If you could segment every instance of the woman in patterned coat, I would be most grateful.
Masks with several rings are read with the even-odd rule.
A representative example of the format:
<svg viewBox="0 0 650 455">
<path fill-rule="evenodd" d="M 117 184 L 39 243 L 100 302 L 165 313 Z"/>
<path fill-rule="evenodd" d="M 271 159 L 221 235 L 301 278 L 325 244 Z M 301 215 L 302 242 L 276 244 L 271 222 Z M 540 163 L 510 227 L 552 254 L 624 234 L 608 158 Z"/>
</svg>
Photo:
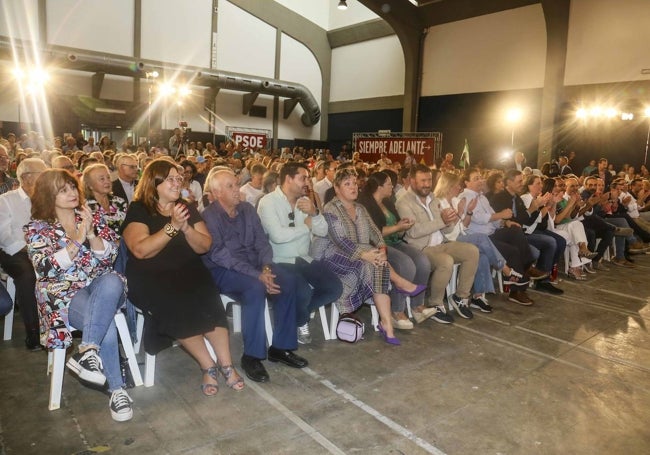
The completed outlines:
<svg viewBox="0 0 650 455">
<path fill-rule="evenodd" d="M 384 240 L 381 233 L 372 221 L 366 209 L 360 204 L 355 202 L 358 194 L 356 171 L 350 168 L 345 168 L 337 171 L 333 184 L 337 196 L 324 206 L 324 215 L 328 224 L 328 237 L 315 237 L 313 247 L 313 258 L 323 260 L 328 268 L 338 276 L 343 285 L 343 293 L 336 302 L 340 313 L 353 313 L 368 299 L 372 299 L 380 315 L 379 330 L 387 343 L 399 346 L 399 341 L 394 335 L 391 318 L 390 299 L 388 295 L 390 271 L 387 261 Z"/>
<path fill-rule="evenodd" d="M 131 400 L 124 388 L 119 362 L 118 337 L 114 317 L 125 301 L 125 278 L 113 271 L 112 265 L 117 253 L 117 238 L 115 232 L 109 228 L 101 212 L 92 213 L 85 203 L 76 177 L 62 169 L 48 169 L 37 178 L 32 198 L 32 220 L 25 228 L 27 248 L 37 276 L 36 295 L 40 313 L 42 342 L 46 348 L 66 349 L 71 343 L 70 326 L 83 331 L 79 352 L 69 359 L 67 366 L 83 380 L 98 385 L 107 383 L 111 398 L 109 404 L 113 420 L 124 421 L 132 418 Z"/>
</svg>

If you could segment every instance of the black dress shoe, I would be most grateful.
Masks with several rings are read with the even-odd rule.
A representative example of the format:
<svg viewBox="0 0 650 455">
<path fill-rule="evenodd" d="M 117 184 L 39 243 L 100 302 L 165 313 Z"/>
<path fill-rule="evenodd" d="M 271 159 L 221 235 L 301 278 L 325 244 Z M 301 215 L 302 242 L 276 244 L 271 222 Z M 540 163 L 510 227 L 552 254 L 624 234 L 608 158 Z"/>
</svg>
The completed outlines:
<svg viewBox="0 0 650 455">
<path fill-rule="evenodd" d="M 542 281 L 544 282 L 537 282 L 535 289 L 540 292 L 543 292 L 555 295 L 560 295 L 564 293 L 564 291 L 547 281 Z"/>
<path fill-rule="evenodd" d="M 256 382 L 268 382 L 270 378 L 268 374 L 260 359 L 259 359 L 245 355 L 243 355 L 241 359 L 241 366 L 247 377 L 252 380 Z"/>
<path fill-rule="evenodd" d="M 288 366 L 295 368 L 303 368 L 308 366 L 308 361 L 305 359 L 293 353 L 292 351 L 279 349 L 272 347 L 270 347 L 268 351 L 268 360 L 274 362 L 279 362 L 283 363 Z"/>
</svg>

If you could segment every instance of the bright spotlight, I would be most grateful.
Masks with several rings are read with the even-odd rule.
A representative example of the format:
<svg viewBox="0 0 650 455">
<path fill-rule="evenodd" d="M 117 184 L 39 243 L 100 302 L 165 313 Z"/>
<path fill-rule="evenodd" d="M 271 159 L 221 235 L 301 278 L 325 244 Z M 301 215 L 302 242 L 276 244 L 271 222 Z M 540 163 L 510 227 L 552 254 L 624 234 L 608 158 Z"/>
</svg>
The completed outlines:
<svg viewBox="0 0 650 455">
<path fill-rule="evenodd" d="M 176 88 L 171 84 L 167 82 L 162 82 L 159 87 L 159 91 L 161 96 L 168 96 L 173 94 L 176 92 Z"/>
<path fill-rule="evenodd" d="M 595 106 L 590 109 L 589 115 L 592 117 L 601 117 L 603 113 L 603 109 L 599 106 Z"/>
<path fill-rule="evenodd" d="M 511 160 L 513 156 L 515 150 L 507 149 L 501 152 L 499 160 L 501 162 L 505 162 Z"/>
<path fill-rule="evenodd" d="M 618 113 L 616 109 L 610 107 L 605 110 L 605 116 L 608 118 L 614 118 Z"/>
<path fill-rule="evenodd" d="M 181 86 L 178 90 L 178 92 L 181 97 L 185 97 L 190 95 L 192 92 L 192 90 L 187 86 Z"/>
<path fill-rule="evenodd" d="M 576 117 L 579 119 L 583 119 L 587 117 L 587 110 L 584 108 L 579 108 L 576 112 Z"/>
<path fill-rule="evenodd" d="M 29 76 L 30 82 L 37 86 L 41 86 L 45 84 L 49 79 L 49 75 L 44 69 L 40 68 L 34 68 L 29 72 Z"/>
<path fill-rule="evenodd" d="M 521 109 L 517 108 L 512 108 L 507 111 L 506 116 L 506 120 L 510 123 L 515 123 L 519 122 L 522 118 L 523 117 L 523 113 Z"/>
<path fill-rule="evenodd" d="M 646 107 L 644 111 L 645 118 L 646 117 L 650 117 L 650 107 Z"/>
<path fill-rule="evenodd" d="M 18 67 L 17 67 L 13 69 L 13 74 L 15 79 L 20 80 L 24 79 L 25 77 L 25 73 L 23 69 Z"/>
<path fill-rule="evenodd" d="M 621 120 L 622 120 L 626 121 L 633 120 L 634 116 L 634 114 L 630 112 L 623 112 L 621 115 Z"/>
</svg>

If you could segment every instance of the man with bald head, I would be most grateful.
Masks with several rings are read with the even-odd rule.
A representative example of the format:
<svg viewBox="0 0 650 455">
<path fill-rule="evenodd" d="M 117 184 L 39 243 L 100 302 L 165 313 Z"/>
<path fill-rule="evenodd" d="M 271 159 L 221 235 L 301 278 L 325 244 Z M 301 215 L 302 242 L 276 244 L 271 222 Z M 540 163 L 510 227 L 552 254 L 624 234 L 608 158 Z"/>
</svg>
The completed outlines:
<svg viewBox="0 0 650 455">
<path fill-rule="evenodd" d="M 16 302 L 19 306 L 27 334 L 25 343 L 28 350 L 40 350 L 38 311 L 35 296 L 35 275 L 33 267 L 27 253 L 23 230 L 23 226 L 28 223 L 31 217 L 31 203 L 30 196 L 33 190 L 36 179 L 47 167 L 41 159 L 35 158 L 25 158 L 19 165 L 17 169 L 17 176 L 21 186 L 17 189 L 6 193 L 0 196 L 0 265 L 14 280 L 16 287 Z"/>
<path fill-rule="evenodd" d="M 297 338 L 296 300 L 298 281 L 297 276 L 273 263 L 273 251 L 254 207 L 247 203 L 240 203 L 240 187 L 236 176 L 231 170 L 220 170 L 209 175 L 206 187 L 213 201 L 202 214 L 213 240 L 210 251 L 202 257 L 221 292 L 236 299 L 242 305 L 242 331 L 244 342 L 244 354 L 241 360 L 241 365 L 248 378 L 257 382 L 269 381 L 269 376 L 261 361 L 267 358 L 274 362 L 280 362 L 295 368 L 302 368 L 308 365 L 307 360 L 293 353 L 298 347 Z M 267 351 L 264 318 L 265 301 L 267 294 L 273 303 L 274 328 L 272 344 Z"/>
</svg>

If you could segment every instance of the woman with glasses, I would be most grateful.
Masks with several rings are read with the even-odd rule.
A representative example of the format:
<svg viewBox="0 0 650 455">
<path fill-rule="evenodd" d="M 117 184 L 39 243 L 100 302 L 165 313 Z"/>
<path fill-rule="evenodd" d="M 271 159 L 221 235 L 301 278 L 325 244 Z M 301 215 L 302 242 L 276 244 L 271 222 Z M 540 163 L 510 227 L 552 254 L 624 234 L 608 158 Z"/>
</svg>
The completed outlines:
<svg viewBox="0 0 650 455">
<path fill-rule="evenodd" d="M 390 280 L 392 275 L 386 254 L 386 245 L 381 232 L 373 222 L 364 206 L 356 202 L 358 191 L 356 172 L 353 168 L 346 167 L 336 172 L 333 183 L 336 196 L 324 206 L 324 213 L 328 226 L 328 237 L 314 237 L 313 254 L 315 259 L 324 261 L 326 267 L 337 275 L 343 284 L 343 292 L 335 303 L 342 314 L 356 312 L 367 299 L 372 299 L 379 313 L 380 321 L 377 327 L 386 343 L 393 345 L 401 345 L 400 341 L 394 336 L 389 295 Z M 409 287 L 415 288 L 412 294 L 421 293 L 423 289 L 410 283 L 402 277 L 396 276 L 397 281 L 402 289 Z"/>
<path fill-rule="evenodd" d="M 84 194 L 93 213 L 100 209 L 110 228 L 119 233 L 121 225 L 125 218 L 128 204 L 125 199 L 112 194 L 112 182 L 110 178 L 109 170 L 107 166 L 103 164 L 94 164 L 84 169 L 82 180 L 83 184 Z"/>
<path fill-rule="evenodd" d="M 171 345 L 173 339 L 177 339 L 199 364 L 203 374 L 201 389 L 206 396 L 214 396 L 218 393 L 217 373 L 221 373 L 226 380 L 226 384 L 235 390 L 242 390 L 245 383 L 232 366 L 226 316 L 216 286 L 199 256 L 209 250 L 212 240 L 204 222 L 194 207 L 181 201 L 181 190 L 184 179 L 174 161 L 162 158 L 153 161 L 146 167 L 123 225 L 123 238 L 129 251 L 129 259 L 126 266 L 126 274 L 129 281 L 129 299 L 143 311 L 145 319 L 144 344 L 146 352 L 154 354 Z M 218 364 L 213 361 L 206 347 L 204 339 L 208 341 L 216 353 Z"/>
</svg>

